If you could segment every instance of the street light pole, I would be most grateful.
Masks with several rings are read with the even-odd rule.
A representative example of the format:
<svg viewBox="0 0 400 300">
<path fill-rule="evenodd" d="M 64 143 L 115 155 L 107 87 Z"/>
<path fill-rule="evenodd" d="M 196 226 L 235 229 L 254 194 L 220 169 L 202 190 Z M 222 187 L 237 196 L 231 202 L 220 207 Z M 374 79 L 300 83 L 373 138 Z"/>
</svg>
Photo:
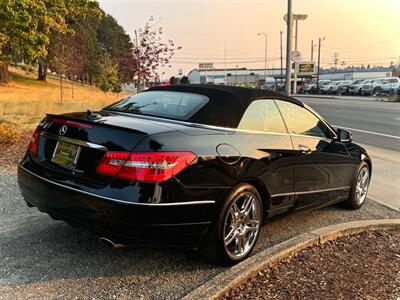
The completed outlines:
<svg viewBox="0 0 400 300">
<path fill-rule="evenodd" d="M 258 36 L 263 35 L 265 39 L 265 58 L 264 73 L 264 77 L 265 83 L 263 84 L 266 84 L 267 80 L 267 44 L 268 38 L 267 34 L 263 33 L 258 33 Z"/>
<path fill-rule="evenodd" d="M 298 49 L 297 44 L 298 46 L 298 21 L 305 20 L 306 20 L 308 16 L 305 14 L 293 14 L 293 18 L 295 21 L 295 49 L 296 53 Z M 301 60 L 301 58 L 300 57 L 300 61 L 296 61 L 294 62 L 295 66 L 294 73 L 294 87 L 293 89 L 294 93 L 297 93 L 297 76 L 299 63 Z"/>
<path fill-rule="evenodd" d="M 226 50 L 226 42 L 225 40 L 224 49 L 224 84 L 227 85 L 227 68 L 226 53 L 227 55 Z"/>
<path fill-rule="evenodd" d="M 313 40 L 311 40 L 311 62 L 313 62 L 313 51 L 314 45 Z"/>
<path fill-rule="evenodd" d="M 291 60 L 290 62 L 291 56 L 291 47 L 292 27 L 292 0 L 288 0 L 287 13 L 287 37 L 286 58 L 286 80 L 285 89 L 286 95 L 290 96 L 291 90 Z"/>
</svg>

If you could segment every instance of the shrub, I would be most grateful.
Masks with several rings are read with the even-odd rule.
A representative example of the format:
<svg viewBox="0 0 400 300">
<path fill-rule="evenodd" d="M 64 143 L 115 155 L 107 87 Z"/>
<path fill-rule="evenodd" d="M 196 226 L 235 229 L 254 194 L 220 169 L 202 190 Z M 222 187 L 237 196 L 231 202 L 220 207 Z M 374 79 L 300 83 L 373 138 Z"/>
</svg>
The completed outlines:
<svg viewBox="0 0 400 300">
<path fill-rule="evenodd" d="M 118 93 L 117 94 L 122 92 L 123 88 L 122 90 L 122 86 L 120 82 L 116 82 L 112 88 L 112 92 L 114 93 Z"/>
<path fill-rule="evenodd" d="M 6 122 L 1 122 L 0 120 L 0 143 L 9 144 L 15 143 L 19 141 L 21 137 L 21 129 L 16 125 L 12 123 Z"/>
</svg>

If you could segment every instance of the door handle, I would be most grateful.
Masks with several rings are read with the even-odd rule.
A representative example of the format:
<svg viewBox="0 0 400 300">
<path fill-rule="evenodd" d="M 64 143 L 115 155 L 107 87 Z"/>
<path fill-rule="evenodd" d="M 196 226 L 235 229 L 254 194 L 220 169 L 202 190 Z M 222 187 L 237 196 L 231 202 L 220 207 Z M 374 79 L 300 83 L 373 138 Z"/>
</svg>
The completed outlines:
<svg viewBox="0 0 400 300">
<path fill-rule="evenodd" d="M 308 154 L 312 152 L 310 148 L 306 145 L 302 144 L 300 144 L 299 143 L 298 148 L 302 153 Z"/>
</svg>

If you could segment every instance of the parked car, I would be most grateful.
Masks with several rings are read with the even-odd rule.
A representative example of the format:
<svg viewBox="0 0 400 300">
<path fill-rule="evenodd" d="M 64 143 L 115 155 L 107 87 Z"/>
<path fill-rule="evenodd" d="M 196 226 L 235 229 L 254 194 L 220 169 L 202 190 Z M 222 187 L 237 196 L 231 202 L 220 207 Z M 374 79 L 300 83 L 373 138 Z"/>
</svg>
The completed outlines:
<svg viewBox="0 0 400 300">
<path fill-rule="evenodd" d="M 348 94 L 351 95 L 361 95 L 361 90 L 365 81 L 365 83 L 369 80 L 361 79 L 356 79 L 355 81 L 354 79 L 348 88 Z"/>
<path fill-rule="evenodd" d="M 391 77 L 389 78 L 385 78 L 382 82 L 381 87 L 380 85 L 381 91 L 382 92 L 388 94 L 396 94 L 400 87 L 400 78 L 398 77 Z"/>
<path fill-rule="evenodd" d="M 339 95 L 348 95 L 349 93 L 349 89 L 350 85 L 355 81 L 351 80 L 344 80 L 339 85 L 336 93 Z"/>
<path fill-rule="evenodd" d="M 304 87 L 302 89 L 302 93 L 308 93 L 312 94 L 316 93 L 318 89 L 317 88 L 317 81 L 315 80 L 309 84 L 304 85 Z M 320 90 L 323 85 L 330 84 L 331 80 L 320 80 L 319 83 Z"/>
<path fill-rule="evenodd" d="M 359 209 L 366 200 L 371 170 L 371 160 L 366 150 L 352 142 L 351 133 L 342 129 L 335 129 L 313 110 L 298 100 L 265 90 L 208 85 L 178 85 L 151 88 L 134 96 L 130 96 L 97 112 L 90 111 L 46 116 L 34 131 L 26 154 L 18 166 L 18 185 L 28 206 L 34 206 L 52 217 L 89 230 L 100 236 L 100 241 L 110 246 L 148 241 L 155 244 L 195 246 L 208 257 L 225 264 L 237 263 L 249 255 L 257 242 L 264 219 L 293 209 L 315 208 L 343 201 L 352 209 Z"/>
<path fill-rule="evenodd" d="M 368 82 L 369 83 L 364 83 L 362 88 L 361 90 L 361 94 L 367 96 L 372 96 L 381 92 L 382 92 L 382 86 L 385 79 L 383 78 L 379 78 L 381 79 L 374 79 Z"/>
<path fill-rule="evenodd" d="M 320 87 L 320 93 L 323 94 L 331 94 L 335 92 L 333 91 L 337 89 L 337 85 L 341 82 L 339 81 L 332 81 L 332 82 L 325 84 Z"/>
<path fill-rule="evenodd" d="M 330 90 L 329 88 L 328 94 L 336 94 L 339 88 L 343 83 L 345 81 L 338 80 L 340 81 L 335 81 L 333 85 L 333 82 L 330 86 Z"/>
</svg>

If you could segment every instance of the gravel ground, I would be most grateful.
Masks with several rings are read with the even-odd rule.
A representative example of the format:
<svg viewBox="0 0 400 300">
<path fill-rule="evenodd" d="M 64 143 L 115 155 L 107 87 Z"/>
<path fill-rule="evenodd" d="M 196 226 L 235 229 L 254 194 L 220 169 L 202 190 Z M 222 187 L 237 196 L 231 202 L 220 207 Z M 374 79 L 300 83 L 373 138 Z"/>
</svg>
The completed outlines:
<svg viewBox="0 0 400 300">
<path fill-rule="evenodd" d="M 225 295 L 222 299 L 310 299 L 310 294 L 312 299 L 400 299 L 400 229 L 365 232 L 347 237 L 341 237 L 334 241 L 328 242 L 320 246 L 303 250 L 293 257 L 287 259 L 274 266 L 259 272 L 258 275 Z"/>
<path fill-rule="evenodd" d="M 178 299 L 225 270 L 203 259 L 197 252 L 187 249 L 153 248 L 132 247 L 112 250 L 100 245 L 94 235 L 81 229 L 71 227 L 60 221 L 55 221 L 34 208 L 28 208 L 24 203 L 17 186 L 15 168 L 15 156 L 21 156 L 26 146 L 4 147 L 0 145 L 6 155 L 1 159 L 0 180 L 0 299 L 83 299 L 91 298 Z M 305 211 L 292 213 L 272 219 L 263 227 L 255 253 L 301 233 L 328 225 L 354 220 L 384 218 L 400 218 L 400 213 L 369 200 L 360 211 L 350 211 L 335 206 L 313 211 Z M 27 143 L 26 138 L 22 143 Z"/>
<path fill-rule="evenodd" d="M 21 130 L 21 137 L 19 142 L 10 144 L 11 143 L 0 143 L 0 154 L 1 152 L 0 161 L 0 172 L 9 174 L 12 173 L 16 165 L 23 156 L 26 150 L 32 135 L 32 131 L 26 130 Z"/>
</svg>

